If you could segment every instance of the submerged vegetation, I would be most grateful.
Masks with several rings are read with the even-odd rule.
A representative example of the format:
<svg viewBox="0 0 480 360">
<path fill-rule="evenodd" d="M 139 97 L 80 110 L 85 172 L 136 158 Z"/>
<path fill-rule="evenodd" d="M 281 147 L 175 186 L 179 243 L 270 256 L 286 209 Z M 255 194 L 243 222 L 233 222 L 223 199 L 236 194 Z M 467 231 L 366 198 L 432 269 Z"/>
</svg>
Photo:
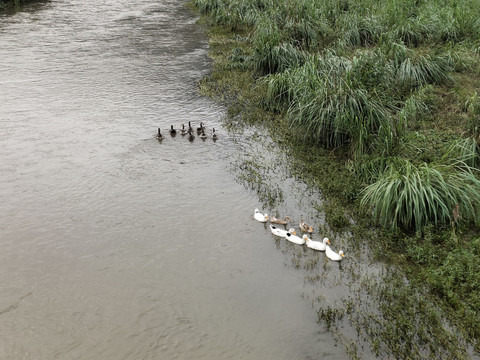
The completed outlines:
<svg viewBox="0 0 480 360">
<path fill-rule="evenodd" d="M 331 229 L 339 228 L 353 232 L 373 231 L 372 239 L 405 269 L 412 284 L 427 285 L 429 291 L 478 350 L 480 346 L 480 279 L 476 275 L 480 269 L 479 222 L 477 214 L 480 209 L 480 97 L 477 92 L 480 87 L 480 2 L 470 0 L 444 1 L 306 0 L 192 0 L 195 7 L 207 17 L 216 40 L 211 56 L 215 60 L 216 72 L 203 85 L 224 98 L 236 93 L 237 97 L 229 111 L 232 118 L 242 110 L 254 121 L 261 122 L 289 143 L 298 158 L 301 175 L 320 188 L 326 199 L 324 206 L 326 220 Z M 417 352 L 407 352 L 404 343 L 397 357 L 426 356 Z M 426 319 L 433 318 L 434 308 L 424 307 L 431 315 L 419 315 Z M 320 312 L 319 317 L 333 321 L 330 313 Z M 430 356 L 438 356 L 435 349 Z"/>
</svg>

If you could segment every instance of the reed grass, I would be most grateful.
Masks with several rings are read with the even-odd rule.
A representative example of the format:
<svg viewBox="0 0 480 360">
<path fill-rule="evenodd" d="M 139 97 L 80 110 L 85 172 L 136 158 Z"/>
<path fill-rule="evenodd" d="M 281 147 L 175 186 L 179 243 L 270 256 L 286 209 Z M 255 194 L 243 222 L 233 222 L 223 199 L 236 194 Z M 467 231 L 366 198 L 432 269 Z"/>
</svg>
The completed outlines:
<svg viewBox="0 0 480 360">
<path fill-rule="evenodd" d="M 429 223 L 433 223 L 437 225 L 450 224 L 458 221 L 458 218 L 454 217 L 454 210 L 458 206 L 462 218 L 466 220 L 476 219 L 476 209 L 480 203 L 480 181 L 476 178 L 472 168 L 464 163 L 461 167 L 457 163 L 446 165 L 435 165 L 424 163 L 418 166 L 407 160 L 387 166 L 384 174 L 374 183 L 365 188 L 361 202 L 361 206 L 365 209 L 371 209 L 374 218 L 384 227 L 420 230 Z"/>
</svg>

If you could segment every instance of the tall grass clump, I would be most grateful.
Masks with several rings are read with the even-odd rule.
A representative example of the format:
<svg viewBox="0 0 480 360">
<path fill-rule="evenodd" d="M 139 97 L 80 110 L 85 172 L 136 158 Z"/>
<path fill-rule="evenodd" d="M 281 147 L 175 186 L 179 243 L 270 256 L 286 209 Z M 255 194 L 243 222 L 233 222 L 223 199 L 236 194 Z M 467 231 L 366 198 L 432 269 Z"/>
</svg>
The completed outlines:
<svg viewBox="0 0 480 360">
<path fill-rule="evenodd" d="M 345 44 L 350 47 L 371 46 L 375 44 L 380 40 L 381 36 L 385 29 L 379 18 L 375 16 L 364 16 L 349 13 L 349 14 L 342 16 L 338 25 L 338 31 Z"/>
<path fill-rule="evenodd" d="M 285 92 L 275 96 L 286 96 L 292 100 L 288 109 L 288 121 L 292 129 L 302 137 L 329 148 L 347 145 L 352 156 L 356 156 L 368 152 L 381 132 L 392 135 L 396 133 L 391 115 L 391 109 L 385 104 L 382 91 L 376 91 L 385 88 L 385 80 L 382 76 L 381 69 L 378 74 L 374 64 L 383 66 L 381 60 L 377 61 L 370 59 L 364 61 L 370 54 L 351 59 L 341 57 L 330 52 L 321 56 L 313 57 L 302 67 L 291 71 L 286 79 L 282 78 Z"/>
<path fill-rule="evenodd" d="M 465 220 L 476 219 L 476 209 L 480 203 L 480 182 L 475 176 L 471 167 L 461 168 L 454 165 L 432 165 L 425 163 L 417 166 L 405 159 L 402 164 L 393 164 L 388 166 L 384 174 L 374 183 L 365 188 L 361 202 L 362 208 L 371 210 L 374 217 L 382 226 L 394 229 L 398 227 L 408 230 L 420 230 L 426 225 L 430 223 L 437 225 L 450 224 L 458 220 L 458 216 L 454 216 L 455 208 L 459 210 L 460 216 Z"/>
<path fill-rule="evenodd" d="M 430 84 L 444 84 L 452 82 L 451 72 L 453 69 L 449 56 L 431 55 L 427 54 L 423 55 L 416 52 L 407 52 L 406 58 L 400 63 L 398 65 L 396 73 L 396 79 L 402 88 L 409 89 L 415 89 L 423 85 Z"/>
<path fill-rule="evenodd" d="M 475 169 L 480 170 L 480 152 L 479 139 L 471 136 L 460 140 L 454 141 L 444 156 L 445 161 L 453 164 L 460 168 Z"/>
</svg>

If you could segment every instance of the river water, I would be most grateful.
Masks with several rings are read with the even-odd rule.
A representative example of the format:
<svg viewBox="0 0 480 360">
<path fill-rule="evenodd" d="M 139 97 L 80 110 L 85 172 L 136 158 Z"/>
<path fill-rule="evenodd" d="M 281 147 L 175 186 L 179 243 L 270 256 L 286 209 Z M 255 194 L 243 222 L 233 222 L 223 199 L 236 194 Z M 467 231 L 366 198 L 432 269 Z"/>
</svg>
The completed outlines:
<svg viewBox="0 0 480 360">
<path fill-rule="evenodd" d="M 78 0 L 33 3 L 14 13 L 0 15 L 0 249 L 0 359 L 103 359 L 345 359 L 345 351 L 328 331 L 317 324 L 317 315 L 305 295 L 304 274 L 296 269 L 265 227 L 251 219 L 254 208 L 262 205 L 256 193 L 246 188 L 232 171 L 242 140 L 221 127 L 225 109 L 198 94 L 196 83 L 211 71 L 206 34 L 182 0 L 118 0 L 92 3 Z M 221 138 L 189 141 L 181 135 L 158 142 L 154 137 L 158 126 L 166 133 L 172 123 L 176 128 L 190 120 L 195 127 L 201 122 L 217 129 Z"/>
</svg>

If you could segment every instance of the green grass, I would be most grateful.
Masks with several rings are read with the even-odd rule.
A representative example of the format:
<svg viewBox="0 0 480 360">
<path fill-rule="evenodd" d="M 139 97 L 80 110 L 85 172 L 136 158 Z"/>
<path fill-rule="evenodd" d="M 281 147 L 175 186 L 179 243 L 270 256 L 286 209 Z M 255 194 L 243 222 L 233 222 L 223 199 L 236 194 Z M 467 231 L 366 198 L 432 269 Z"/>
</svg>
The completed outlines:
<svg viewBox="0 0 480 360">
<path fill-rule="evenodd" d="M 390 298 L 392 306 L 384 306 L 378 334 L 367 322 L 362 323 L 370 337 L 372 348 L 402 358 L 428 357 L 415 343 L 433 343 L 429 357 L 467 358 L 465 351 L 439 322 L 444 312 L 455 326 L 480 350 L 480 303 L 478 299 L 480 256 L 478 246 L 479 221 L 476 215 L 480 202 L 478 175 L 479 159 L 480 103 L 478 93 L 480 86 L 480 39 L 479 2 L 470 0 L 427 2 L 416 1 L 328 0 L 194 0 L 210 18 L 212 26 L 221 25 L 226 31 L 213 27 L 211 31 L 215 71 L 202 87 L 228 101 L 232 114 L 232 127 L 239 117 L 262 124 L 291 149 L 294 175 L 321 190 L 326 202 L 319 211 L 324 213 L 328 231 L 351 231 L 357 239 L 368 238 L 377 253 L 401 266 L 407 274 L 412 288 L 391 280 L 401 294 L 390 293 L 390 285 L 376 289 L 379 299 Z M 408 307 L 408 299 L 415 297 L 414 286 L 422 287 L 434 301 L 420 301 Z M 327 313 L 318 313 L 320 318 L 333 324 L 335 320 Z"/>
<path fill-rule="evenodd" d="M 455 224 L 461 219 L 465 221 L 471 221 L 476 219 L 477 206 L 480 202 L 480 182 L 473 173 L 473 169 L 465 163 L 458 163 L 456 159 L 454 164 L 444 165 L 432 165 L 425 163 L 416 166 L 409 161 L 401 161 L 388 166 L 382 176 L 374 183 L 365 188 L 360 206 L 368 210 L 372 209 L 373 217 L 384 227 L 421 230 L 426 225 L 432 223 L 436 225 Z"/>
</svg>

